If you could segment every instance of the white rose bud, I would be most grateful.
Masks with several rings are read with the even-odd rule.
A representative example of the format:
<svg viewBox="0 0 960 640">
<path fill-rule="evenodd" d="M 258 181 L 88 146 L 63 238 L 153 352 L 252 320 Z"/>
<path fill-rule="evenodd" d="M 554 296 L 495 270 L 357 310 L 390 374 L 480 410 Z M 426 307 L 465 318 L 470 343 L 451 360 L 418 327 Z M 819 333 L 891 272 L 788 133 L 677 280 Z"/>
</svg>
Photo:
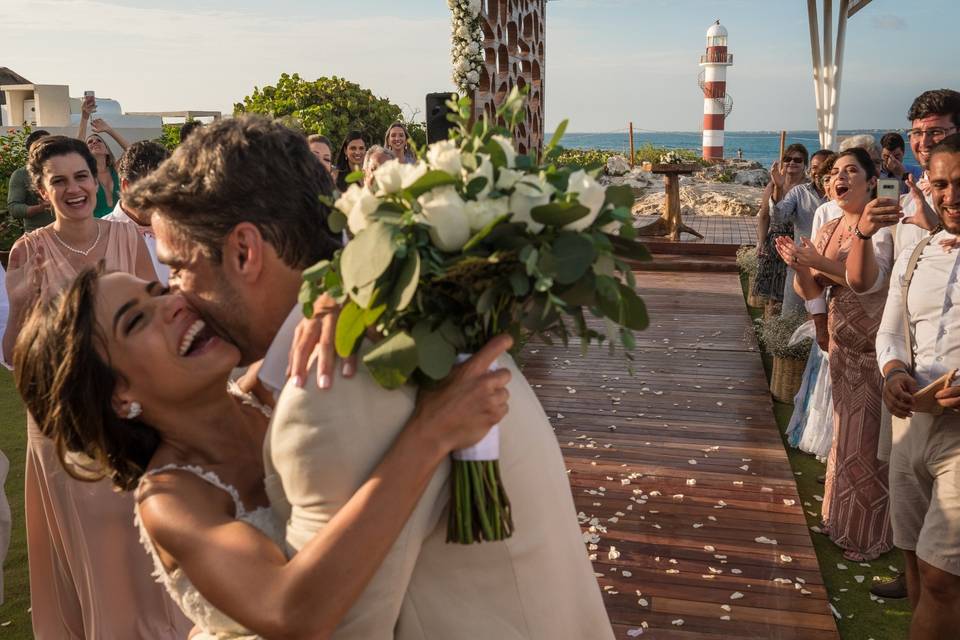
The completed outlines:
<svg viewBox="0 0 960 640">
<path fill-rule="evenodd" d="M 469 37 L 471 31 L 464 25 L 462 25 L 457 28 L 456 32 L 457 36 L 465 39 Z"/>
<path fill-rule="evenodd" d="M 346 212 L 348 228 L 355 235 L 367 227 L 370 221 L 370 216 L 379 208 L 380 200 L 368 189 L 354 184 L 349 188 L 347 193 L 338 200 L 336 204 L 337 208 L 341 208 L 340 203 L 347 195 L 353 192 L 351 196 L 352 202 L 350 209 Z"/>
<path fill-rule="evenodd" d="M 471 71 L 467 73 L 467 80 L 472 83 L 477 83 L 479 79 L 479 73 L 476 71 Z"/>
<path fill-rule="evenodd" d="M 482 229 L 499 217 L 509 213 L 510 201 L 508 197 L 500 197 L 502 198 L 487 199 L 480 201 L 466 201 L 466 213 L 472 233 Z"/>
<path fill-rule="evenodd" d="M 568 183 L 568 192 L 576 193 L 578 202 L 589 209 L 589 214 L 564 226 L 564 230 L 581 231 L 594 222 L 603 206 L 605 199 L 605 188 L 583 170 L 578 170 L 570 175 Z"/>
<path fill-rule="evenodd" d="M 422 209 L 422 219 L 430 228 L 429 233 L 434 245 L 443 251 L 452 252 L 460 250 L 470 237 L 471 233 L 466 211 L 465 203 L 451 185 L 434 189 L 422 195 L 418 199 Z"/>
<path fill-rule="evenodd" d="M 494 185 L 494 168 L 489 158 L 485 153 L 478 155 L 480 162 L 478 169 L 471 173 L 465 173 L 464 183 L 467 185 L 476 178 L 482 177 L 488 179 L 482 190 L 477 194 L 476 199 L 481 200 L 487 198 Z"/>
<path fill-rule="evenodd" d="M 514 186 L 525 174 L 521 171 L 505 168 L 501 168 L 499 171 L 499 176 L 496 182 L 497 189 L 504 191 L 511 190 Z"/>
<path fill-rule="evenodd" d="M 479 51 L 479 45 L 475 42 L 471 42 L 467 47 L 467 52 L 471 55 L 476 55 Z"/>
<path fill-rule="evenodd" d="M 532 208 L 548 204 L 555 189 L 549 183 L 537 176 L 527 175 L 514 185 L 514 191 L 510 198 L 510 210 L 512 214 L 512 222 L 524 222 L 533 233 L 538 233 L 543 229 L 544 225 L 533 220 L 531 213 Z"/>
<path fill-rule="evenodd" d="M 505 153 L 507 160 L 506 166 L 512 169 L 515 165 L 517 154 L 513 146 L 513 142 L 512 140 L 500 135 L 494 135 L 490 138 L 498 143 Z"/>
<path fill-rule="evenodd" d="M 480 13 L 482 8 L 481 4 L 481 0 L 470 0 L 469 5 L 469 10 L 472 16 L 476 16 Z"/>
<path fill-rule="evenodd" d="M 434 169 L 441 170 L 453 176 L 459 176 L 462 168 L 461 161 L 461 154 L 456 142 L 452 140 L 444 140 L 431 144 L 427 151 L 427 160 L 430 166 Z"/>
</svg>

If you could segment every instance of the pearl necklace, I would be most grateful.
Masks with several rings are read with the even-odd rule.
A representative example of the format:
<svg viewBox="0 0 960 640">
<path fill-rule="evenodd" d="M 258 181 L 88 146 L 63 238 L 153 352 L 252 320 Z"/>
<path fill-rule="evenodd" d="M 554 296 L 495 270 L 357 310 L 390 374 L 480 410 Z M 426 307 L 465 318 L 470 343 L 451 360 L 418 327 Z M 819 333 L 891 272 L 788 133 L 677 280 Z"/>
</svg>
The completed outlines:
<svg viewBox="0 0 960 640">
<path fill-rule="evenodd" d="M 53 233 L 54 237 L 63 247 L 72 252 L 85 257 L 89 255 L 98 244 L 101 237 L 101 225 L 97 222 L 97 235 L 92 245 L 88 249 L 84 250 L 77 249 L 69 245 L 60 238 L 59 234 L 55 231 Z"/>
</svg>

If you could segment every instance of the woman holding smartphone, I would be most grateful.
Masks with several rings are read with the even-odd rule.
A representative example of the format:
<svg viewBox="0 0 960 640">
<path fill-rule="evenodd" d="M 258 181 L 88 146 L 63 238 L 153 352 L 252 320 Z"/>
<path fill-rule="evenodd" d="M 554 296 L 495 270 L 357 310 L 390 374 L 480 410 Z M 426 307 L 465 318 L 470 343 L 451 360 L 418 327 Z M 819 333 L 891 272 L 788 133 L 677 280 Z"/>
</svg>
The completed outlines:
<svg viewBox="0 0 960 640">
<path fill-rule="evenodd" d="M 90 122 L 90 117 L 96 110 L 96 103 L 93 92 L 85 92 L 79 128 L 77 137 L 84 141 L 97 162 L 98 189 L 94 217 L 101 218 L 111 213 L 120 197 L 120 182 L 115 166 L 115 160 L 106 142 L 100 134 L 104 133 L 109 135 L 118 143 L 122 150 L 126 150 L 129 145 L 128 141 L 101 118 L 95 118 Z M 86 131 L 89 120 L 94 132 L 87 137 Z"/>
<path fill-rule="evenodd" d="M 876 364 L 875 341 L 885 303 L 892 258 L 893 238 L 889 228 L 878 228 L 875 220 L 897 215 L 898 203 L 874 198 L 878 171 L 866 150 L 854 148 L 837 155 L 831 186 L 843 215 L 821 226 L 813 243 L 803 237 L 799 246 L 788 238 L 777 238 L 778 253 L 796 270 L 795 290 L 807 301 L 828 293 L 829 365 L 833 388 L 835 431 L 827 467 L 824 501 L 828 506 L 824 532 L 840 547 L 846 560 L 861 562 L 872 560 L 892 548 L 886 463 L 876 459 L 880 437 L 882 378 Z M 871 254 L 875 256 L 860 274 L 852 274 L 848 266 Z"/>
</svg>

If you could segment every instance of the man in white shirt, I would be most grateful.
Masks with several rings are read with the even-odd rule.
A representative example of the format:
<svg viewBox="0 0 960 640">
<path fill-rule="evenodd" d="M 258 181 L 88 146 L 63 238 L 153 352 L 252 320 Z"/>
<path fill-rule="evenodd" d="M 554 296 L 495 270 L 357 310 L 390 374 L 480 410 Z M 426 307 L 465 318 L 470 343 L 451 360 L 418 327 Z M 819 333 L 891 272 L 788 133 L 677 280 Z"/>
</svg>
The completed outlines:
<svg viewBox="0 0 960 640">
<path fill-rule="evenodd" d="M 890 501 L 895 545 L 904 551 L 909 595 L 914 611 L 910 639 L 921 640 L 955 637 L 960 624 L 960 410 L 960 386 L 948 386 L 936 393 L 936 402 L 946 412 L 937 416 L 915 410 L 914 393 L 960 365 L 960 253 L 953 250 L 952 242 L 960 232 L 960 135 L 951 135 L 931 150 L 926 160 L 934 204 L 942 228 L 930 238 L 903 251 L 892 271 L 887 302 L 877 340 L 878 363 L 884 375 L 884 402 L 896 418 L 893 427 L 893 445 L 890 458 Z M 905 286 L 909 305 L 903 300 Z"/>
<path fill-rule="evenodd" d="M 163 146 L 151 141 L 140 141 L 129 146 L 117 162 L 117 172 L 120 179 L 121 197 L 112 212 L 102 219 L 110 221 L 128 223 L 136 225 L 150 253 L 154 267 L 160 282 L 166 286 L 169 279 L 169 267 L 159 262 L 157 258 L 156 239 L 151 226 L 151 215 L 133 210 L 125 205 L 124 195 L 132 185 L 156 169 L 170 154 Z"/>
</svg>

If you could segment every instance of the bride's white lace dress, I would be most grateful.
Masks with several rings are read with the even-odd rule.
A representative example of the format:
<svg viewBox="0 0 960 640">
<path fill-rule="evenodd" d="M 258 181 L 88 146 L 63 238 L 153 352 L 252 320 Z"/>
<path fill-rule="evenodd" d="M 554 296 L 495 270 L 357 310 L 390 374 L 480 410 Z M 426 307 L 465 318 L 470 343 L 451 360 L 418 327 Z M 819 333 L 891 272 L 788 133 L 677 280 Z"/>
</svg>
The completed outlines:
<svg viewBox="0 0 960 640">
<path fill-rule="evenodd" d="M 211 605 L 195 587 L 180 568 L 167 573 L 142 523 L 137 501 L 135 509 L 135 523 L 140 532 L 140 540 L 154 561 L 155 570 L 153 575 L 162 583 L 173 600 L 193 624 L 201 630 L 201 634 L 193 636 L 191 640 L 257 640 L 259 637 Z M 206 471 L 198 466 L 171 464 L 147 472 L 143 478 L 173 469 L 192 473 L 229 494 L 235 505 L 235 519 L 244 522 L 257 529 L 277 544 L 280 549 L 284 549 L 285 533 L 283 523 L 277 522 L 270 507 L 260 507 L 251 511 L 245 508 L 235 487 L 223 482 L 213 471 Z M 243 402 L 257 406 L 269 417 L 269 410 L 231 388 L 231 393 L 238 395 Z"/>
</svg>

